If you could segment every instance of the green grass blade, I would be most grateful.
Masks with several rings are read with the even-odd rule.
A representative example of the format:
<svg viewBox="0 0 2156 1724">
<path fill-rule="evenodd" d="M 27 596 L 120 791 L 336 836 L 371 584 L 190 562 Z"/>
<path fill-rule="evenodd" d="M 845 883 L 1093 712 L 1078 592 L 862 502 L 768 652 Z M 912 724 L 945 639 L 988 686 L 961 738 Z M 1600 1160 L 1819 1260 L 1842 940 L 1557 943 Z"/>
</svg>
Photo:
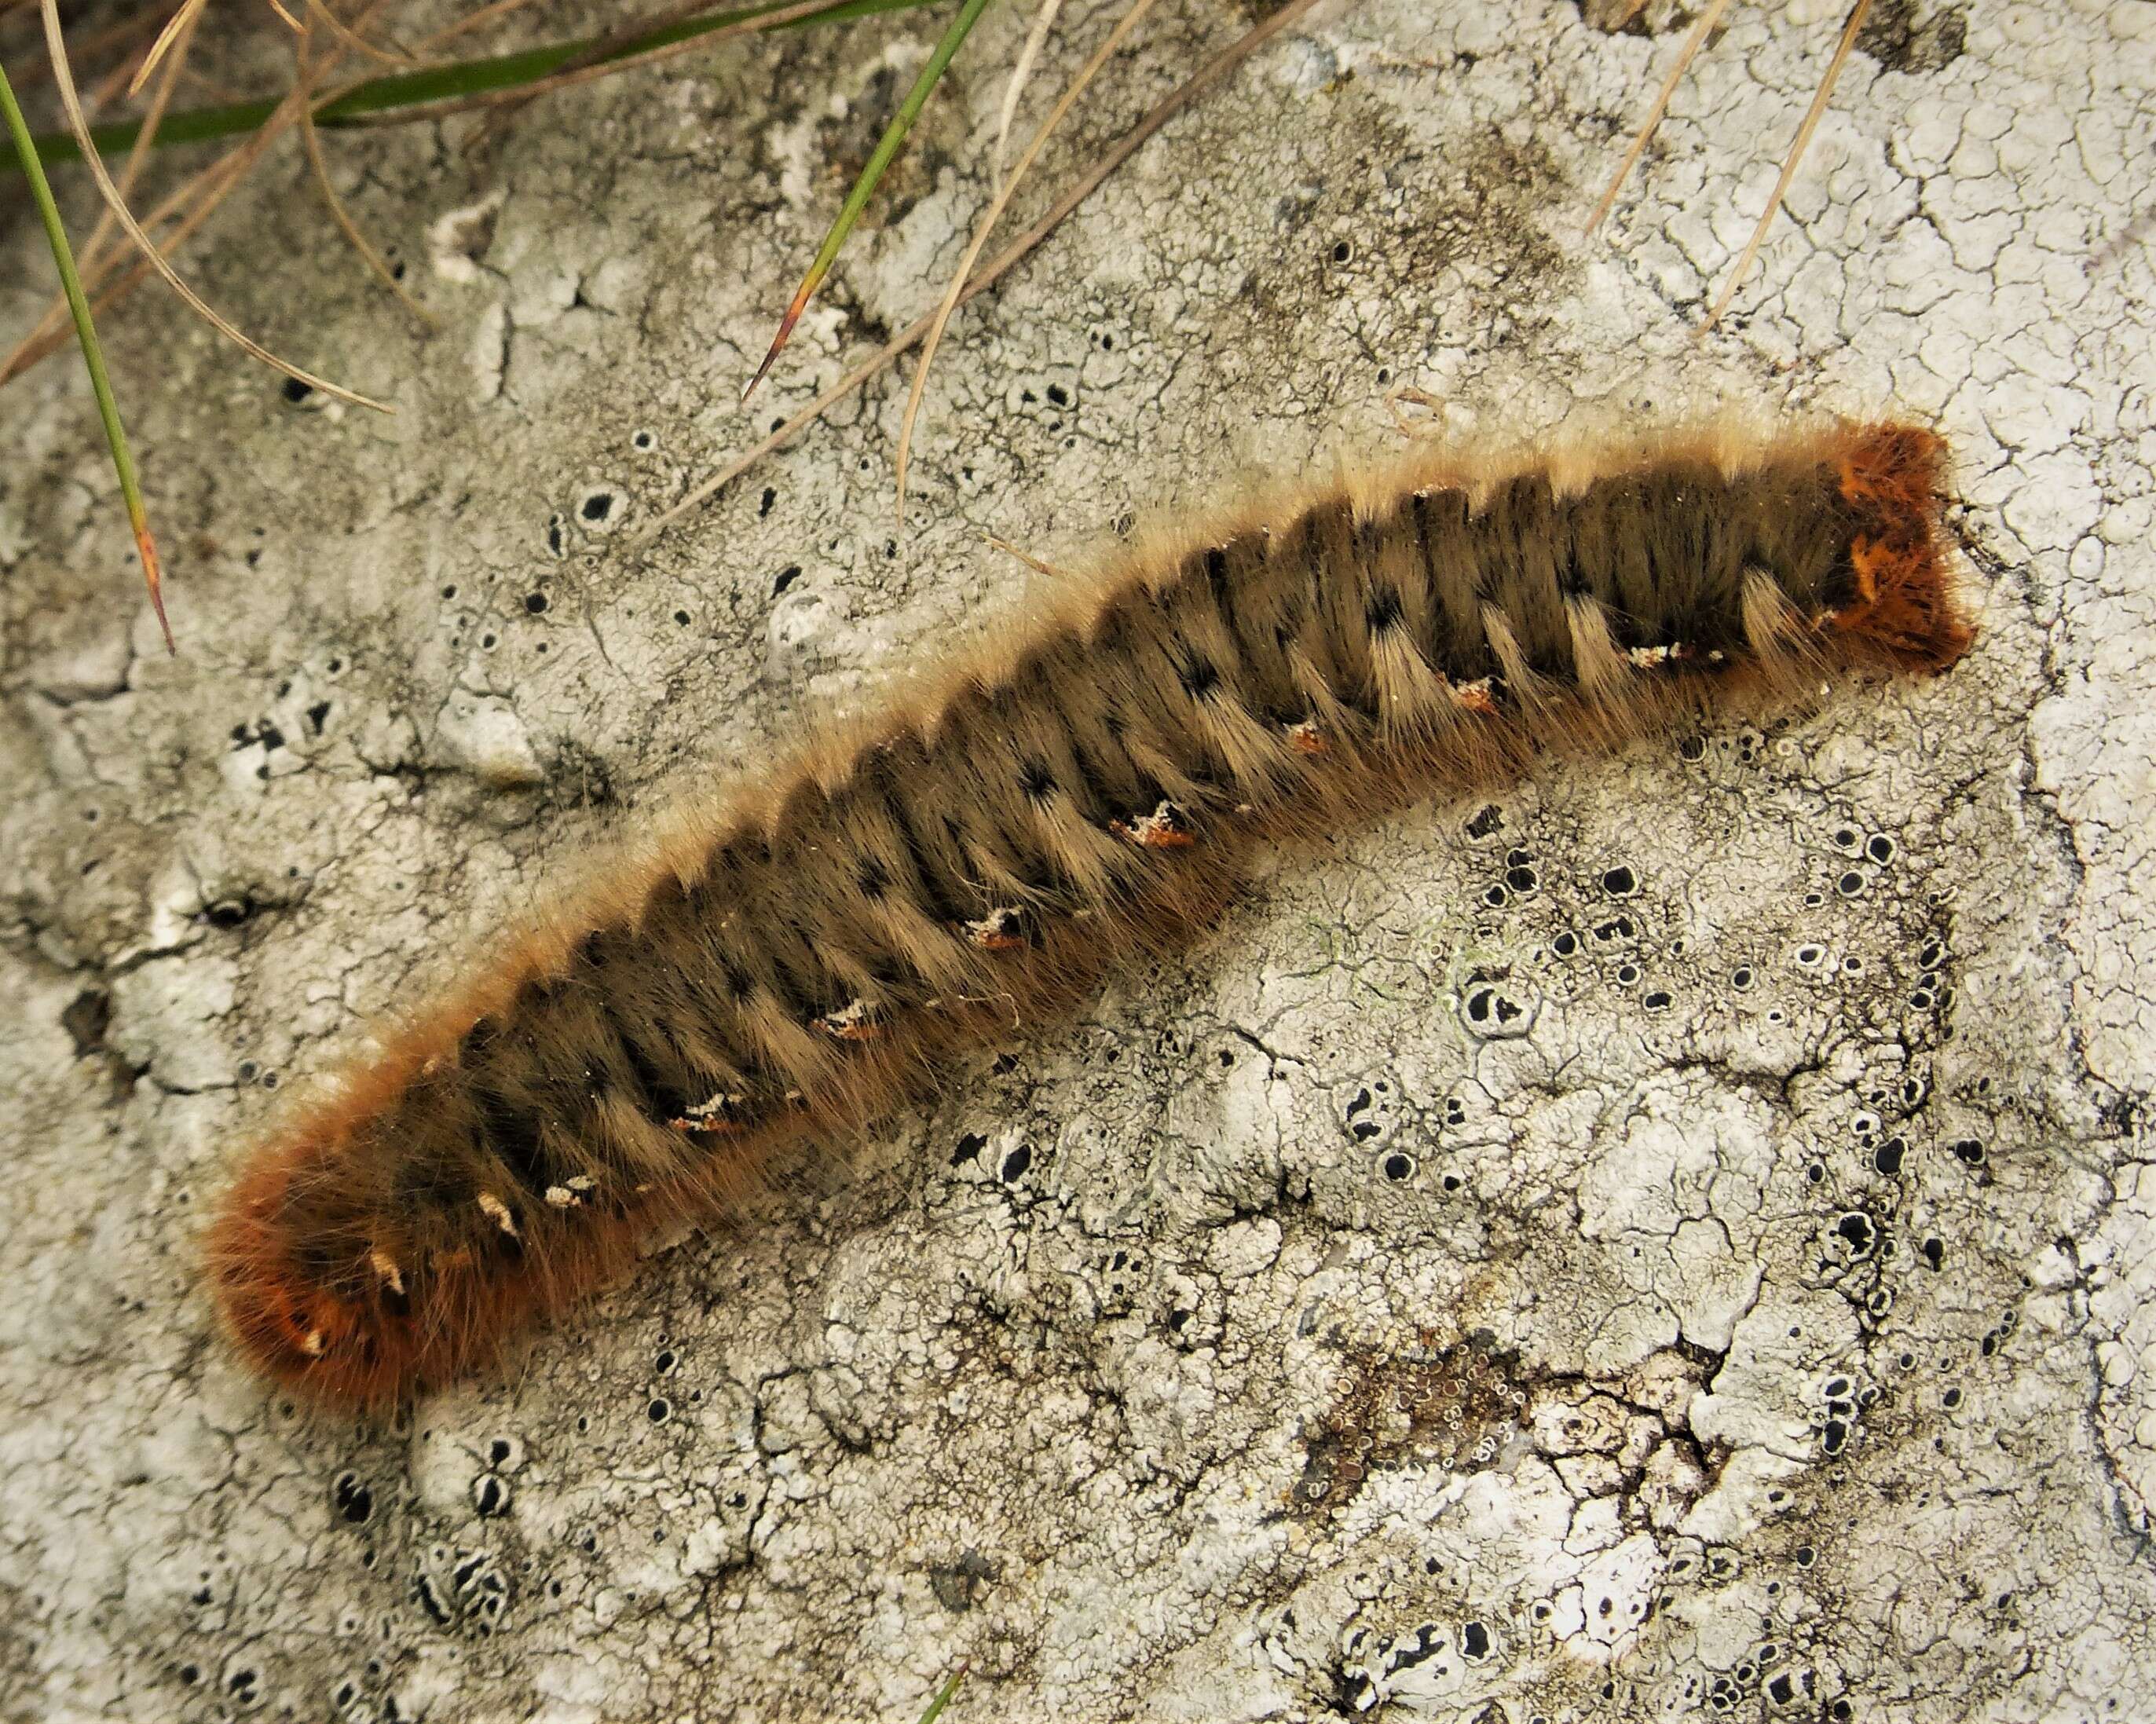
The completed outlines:
<svg viewBox="0 0 2156 1724">
<path fill-rule="evenodd" d="M 952 1670 L 919 1721 L 917 1724 L 933 1724 L 944 1711 L 969 1669 L 969 1660 L 962 1660 Z"/>
<path fill-rule="evenodd" d="M 360 118 L 466 96 L 513 90 L 542 80 L 594 49 L 603 38 L 593 37 L 506 54 L 394 74 L 364 81 L 314 110 L 316 126 L 331 127 Z M 262 126 L 280 105 L 275 99 L 215 105 L 168 115 L 156 138 L 157 148 L 250 133 Z M 783 0 L 762 0 L 761 3 L 685 20 L 619 44 L 596 63 L 603 64 L 695 38 L 777 10 Z M 792 29 L 921 8 L 933 0 L 840 0 L 828 10 L 773 28 Z M 93 126 L 91 136 L 100 154 L 115 154 L 131 148 L 141 130 L 140 121 L 130 120 Z M 77 159 L 80 151 L 71 132 L 51 132 L 34 140 L 38 156 L 48 164 Z"/>
<path fill-rule="evenodd" d="M 149 595 L 169 652 L 177 651 L 162 601 L 160 566 L 136 474 L 94 326 L 90 309 L 74 260 L 63 223 L 35 145 L 3 68 L 0 66 L 0 105 L 18 158 L 44 223 L 81 346 L 144 572 Z"/>
<path fill-rule="evenodd" d="M 784 315 L 767 355 L 742 393 L 745 400 L 767 373 L 788 341 L 798 319 L 825 277 L 841 248 L 955 54 L 992 0 L 964 0 L 853 186 L 839 213 Z"/>
</svg>

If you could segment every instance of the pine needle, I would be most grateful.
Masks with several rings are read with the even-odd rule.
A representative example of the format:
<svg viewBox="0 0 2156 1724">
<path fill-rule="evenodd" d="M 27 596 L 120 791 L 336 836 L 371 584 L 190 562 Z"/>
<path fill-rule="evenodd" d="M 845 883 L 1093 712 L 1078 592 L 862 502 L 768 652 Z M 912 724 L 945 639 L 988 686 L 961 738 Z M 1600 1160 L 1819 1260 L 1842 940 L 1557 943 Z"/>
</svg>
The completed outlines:
<svg viewBox="0 0 2156 1724">
<path fill-rule="evenodd" d="M 992 200 L 932 318 L 910 390 L 901 426 L 896 452 L 896 485 L 898 516 L 903 525 L 908 466 L 913 429 L 921 403 L 927 376 L 943 333 L 976 260 L 1015 192 L 1075 101 L 1152 7 L 1155 0 L 1133 0 L 1104 42 L 1075 77 Z"/>
<path fill-rule="evenodd" d="M 420 64 L 415 54 L 393 45 L 387 48 L 369 41 L 348 23 L 338 18 L 325 0 L 307 0 L 309 15 L 318 19 L 345 47 L 380 64 L 407 69 Z"/>
<path fill-rule="evenodd" d="M 1610 212 L 1622 187 L 1664 118 L 1676 87 L 1727 10 L 1730 0 L 1709 0 L 1661 88 L 1652 108 L 1583 229 L 1583 237 L 1592 234 Z"/>
<path fill-rule="evenodd" d="M 1837 46 L 1787 156 L 1767 205 L 1747 245 L 1698 332 L 1702 336 L 1716 326 L 1756 258 L 1803 156 L 1822 118 L 1834 86 L 1871 8 L 1873 0 L 1854 0 Z"/>
<path fill-rule="evenodd" d="M 41 10 L 57 93 L 99 188 L 118 220 L 170 287 L 203 319 L 253 357 L 286 375 L 340 399 L 386 413 L 391 410 L 386 404 L 345 388 L 282 361 L 216 313 L 178 275 L 152 243 L 129 209 L 95 148 L 67 58 L 56 0 L 41 0 Z"/>
<path fill-rule="evenodd" d="M 335 188 L 311 110 L 302 106 L 299 111 L 299 125 L 304 149 L 317 187 L 332 218 L 349 244 L 377 277 L 418 321 L 429 330 L 439 327 L 439 321 L 411 293 L 357 224 Z M 303 85 L 311 79 L 310 34 L 303 32 L 298 44 L 300 75 Z"/>
<path fill-rule="evenodd" d="M 1067 579 L 1065 572 L 1030 553 L 1014 543 L 993 535 L 985 535 L 985 542 L 993 549 L 1008 554 L 1038 574 L 1060 582 Z"/>
<path fill-rule="evenodd" d="M 129 85 L 127 93 L 131 99 L 136 95 L 168 50 L 182 35 L 188 31 L 207 3 L 207 0 L 182 0 L 182 3 L 163 26 Z"/>
<path fill-rule="evenodd" d="M 533 3 L 535 0 L 490 0 L 489 3 L 451 22 L 421 41 L 422 50 L 432 50 L 459 36 L 485 27 Z"/>
<path fill-rule="evenodd" d="M 1003 97 L 992 157 L 992 178 L 1000 184 L 1009 132 L 1023 93 L 1063 3 L 1063 0 L 1039 0 L 1034 20 L 1010 73 Z"/>
</svg>

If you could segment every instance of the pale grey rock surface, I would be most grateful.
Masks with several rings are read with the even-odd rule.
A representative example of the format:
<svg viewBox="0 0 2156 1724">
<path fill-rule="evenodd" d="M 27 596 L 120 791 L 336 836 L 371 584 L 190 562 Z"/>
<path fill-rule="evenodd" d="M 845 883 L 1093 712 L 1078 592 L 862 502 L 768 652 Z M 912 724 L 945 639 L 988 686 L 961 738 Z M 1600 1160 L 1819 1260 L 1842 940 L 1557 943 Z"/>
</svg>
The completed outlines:
<svg viewBox="0 0 2156 1724">
<path fill-rule="evenodd" d="M 905 531 L 891 519 L 892 378 L 645 551 L 633 531 L 927 303 L 987 194 L 983 159 L 1023 12 L 993 19 L 752 416 L 732 404 L 839 187 L 925 50 L 926 22 L 888 21 L 613 83 L 531 110 L 492 155 L 429 131 L 335 140 L 343 189 L 444 325 L 422 337 L 366 282 L 285 156 L 187 256 L 198 282 L 270 343 L 399 405 L 394 418 L 305 402 L 146 295 L 110 335 L 172 563 L 180 659 L 157 651 L 81 379 L 55 364 L 8 393 L 0 496 L 0 1089 L 12 1199 L 0 1253 L 0 1718 L 911 1719 L 962 1659 L 955 1720 L 1747 1717 L 2108 1721 L 2156 1716 L 2156 1186 L 2146 1139 L 2156 1056 L 2156 388 L 2146 171 L 2156 139 L 2156 6 L 1881 7 L 1730 327 L 1701 344 L 1692 326 L 1748 229 L 1834 38 L 1833 8 L 1743 7 L 1691 78 L 1604 241 L 1574 231 L 1676 38 L 1600 35 L 1568 4 L 1372 1 L 1325 8 L 1151 146 L 998 292 L 963 313 L 934 379 Z M 880 1133 L 853 1189 L 678 1245 L 502 1383 L 435 1396 L 392 1424 L 311 1414 L 247 1380 L 219 1342 L 191 1254 L 237 1142 L 377 1010 L 514 912 L 596 834 L 711 782 L 1024 587 L 984 534 L 1068 562 L 1145 511 L 1393 431 L 1383 396 L 1403 382 L 1440 397 L 1455 428 L 1517 429 L 1728 399 L 1902 408 L 1939 422 L 1959 449 L 1983 639 L 1938 685 L 1850 693 L 1799 724 L 1641 750 L 1343 838 L 1178 963 L 1132 977 L 1076 1025 L 959 1075 L 943 1106 Z M 1250 15 L 1218 0 L 1171 0 L 1045 167 L 1045 187 Z M 0 328 L 24 327 L 49 278 L 23 223 L 0 256 Z M 1076 64 L 1109 8 L 1073 3 L 1048 79 Z"/>
</svg>

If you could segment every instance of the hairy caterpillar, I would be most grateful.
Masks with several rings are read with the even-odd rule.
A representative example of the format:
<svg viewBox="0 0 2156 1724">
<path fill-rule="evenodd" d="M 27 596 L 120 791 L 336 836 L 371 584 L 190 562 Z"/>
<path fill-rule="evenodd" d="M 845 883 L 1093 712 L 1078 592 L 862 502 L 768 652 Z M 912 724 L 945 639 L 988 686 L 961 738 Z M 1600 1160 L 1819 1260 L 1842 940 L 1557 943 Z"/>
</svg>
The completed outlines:
<svg viewBox="0 0 2156 1724">
<path fill-rule="evenodd" d="M 1971 639 L 1940 520 L 1944 445 L 1925 428 L 1883 423 L 1820 425 L 1766 439 L 1730 428 L 1471 459 L 1432 454 L 1155 538 L 1090 585 L 745 790 L 678 815 L 670 838 L 617 864 L 452 993 L 421 1008 L 254 1152 L 210 1234 L 210 1265 L 233 1334 L 260 1369 L 326 1399 L 377 1404 L 490 1363 L 512 1337 L 620 1273 L 654 1229 L 719 1212 L 807 1140 L 845 1135 L 935 1081 L 941 1063 L 1072 1004 L 1115 962 L 1185 940 L 1232 899 L 1254 846 L 1328 831 L 1425 793 L 1509 775 L 1550 747 L 1600 747 L 1702 714 L 1815 695 L 1825 671 L 1943 670 Z"/>
</svg>

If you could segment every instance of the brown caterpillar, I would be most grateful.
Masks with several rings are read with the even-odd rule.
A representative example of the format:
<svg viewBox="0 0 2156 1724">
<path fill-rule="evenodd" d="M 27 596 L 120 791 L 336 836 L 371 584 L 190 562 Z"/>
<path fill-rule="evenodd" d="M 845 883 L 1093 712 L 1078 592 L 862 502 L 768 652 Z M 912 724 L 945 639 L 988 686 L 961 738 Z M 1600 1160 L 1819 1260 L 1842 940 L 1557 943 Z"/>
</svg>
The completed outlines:
<svg viewBox="0 0 2156 1724">
<path fill-rule="evenodd" d="M 1054 607 L 751 788 L 679 817 L 671 839 L 614 866 L 456 992 L 426 1005 L 326 1093 L 295 1107 L 249 1162 L 209 1236 L 212 1274 L 238 1343 L 264 1372 L 331 1400 L 377 1404 L 495 1362 L 511 1338 L 620 1273 L 654 1229 L 719 1213 L 807 1139 L 845 1136 L 933 1084 L 947 1058 L 1070 1008 L 1114 963 L 1185 942 L 1233 899 L 1254 846 L 1327 832 L 1433 791 L 1505 777 L 1548 748 L 1603 747 L 1705 714 L 1814 695 L 1833 670 L 1935 672 L 1953 663 L 1972 637 L 1940 520 L 1944 445 L 1922 428 L 1831 424 L 1765 439 L 1730 428 L 1477 459 L 1431 454 L 1158 539 Z"/>
</svg>

